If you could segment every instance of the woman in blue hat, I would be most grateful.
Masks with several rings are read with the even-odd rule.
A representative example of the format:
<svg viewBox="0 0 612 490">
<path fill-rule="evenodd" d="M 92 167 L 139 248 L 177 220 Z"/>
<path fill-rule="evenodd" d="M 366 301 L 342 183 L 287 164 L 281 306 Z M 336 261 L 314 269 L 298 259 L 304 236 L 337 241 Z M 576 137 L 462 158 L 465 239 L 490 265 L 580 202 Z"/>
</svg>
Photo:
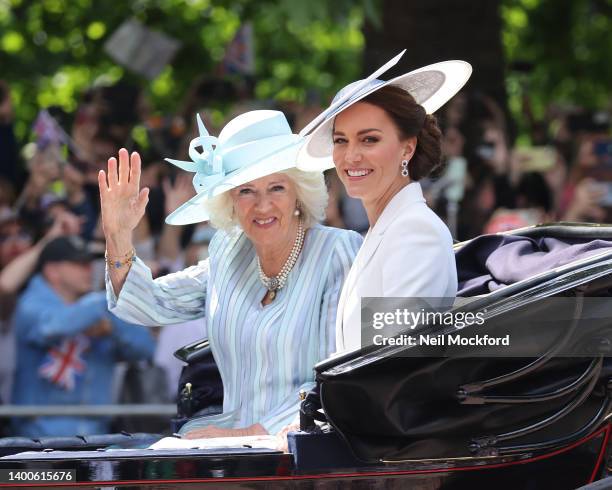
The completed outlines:
<svg viewBox="0 0 612 490">
<path fill-rule="evenodd" d="M 309 133 L 299 158 L 299 167 L 307 170 L 336 167 L 338 175 L 350 196 L 361 200 L 368 216 L 370 227 L 345 283 L 338 308 L 336 345 L 339 351 L 359 349 L 379 331 L 371 330 L 372 336 L 362 339 L 361 300 L 365 297 L 398 297 L 425 300 L 430 307 L 450 306 L 457 293 L 457 276 L 451 236 L 447 227 L 425 203 L 419 181 L 427 176 L 441 164 L 441 134 L 435 119 L 431 114 L 446 102 L 464 85 L 471 73 L 471 65 L 462 61 L 447 61 L 424 67 L 385 82 L 375 78 L 399 61 L 403 52 L 366 79 L 354 82 L 340 91 L 327 109 L 303 130 L 303 134 Z"/>
<path fill-rule="evenodd" d="M 141 165 L 139 154 L 120 150 L 118 159 L 108 159 L 108 174 L 101 170 L 99 177 L 103 226 L 107 244 L 107 293 L 110 310 L 121 318 L 145 325 L 165 325 L 203 317 L 205 328 L 224 386 L 223 414 L 192 419 L 180 430 L 190 438 L 241 435 L 275 434 L 297 417 L 299 402 L 298 391 L 313 387 L 313 365 L 335 351 L 336 310 L 343 282 L 361 242 L 357 233 L 321 226 L 328 197 L 321 171 L 301 171 L 294 167 L 303 138 L 292 133 L 283 114 L 276 111 L 251 111 L 235 118 L 224 127 L 218 138 L 210 136 L 198 116 L 199 136 L 192 141 L 189 149 L 190 161 L 168 160 L 183 169 L 195 173 L 193 181 L 197 194 L 166 218 L 169 224 L 185 224 L 208 220 L 218 229 L 209 247 L 210 258 L 182 271 L 153 280 L 149 270 L 135 254 L 130 234 L 144 214 L 149 189 L 139 189 Z"/>
</svg>

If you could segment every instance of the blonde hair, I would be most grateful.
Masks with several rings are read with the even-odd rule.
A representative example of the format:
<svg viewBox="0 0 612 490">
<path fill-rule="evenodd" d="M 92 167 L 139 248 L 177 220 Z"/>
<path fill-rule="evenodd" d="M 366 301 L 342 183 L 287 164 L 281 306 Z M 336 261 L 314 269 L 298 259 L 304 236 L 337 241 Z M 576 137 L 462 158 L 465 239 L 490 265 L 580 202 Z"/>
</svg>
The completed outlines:
<svg viewBox="0 0 612 490">
<path fill-rule="evenodd" d="M 304 227 L 307 228 L 324 220 L 328 199 L 328 195 L 324 177 L 321 172 L 307 172 L 293 168 L 278 173 L 286 175 L 295 185 L 297 197 L 304 222 Z M 209 214 L 211 223 L 216 229 L 229 230 L 235 227 L 240 227 L 238 220 L 234 217 L 233 202 L 230 192 L 228 191 L 208 200 L 204 205 Z"/>
</svg>

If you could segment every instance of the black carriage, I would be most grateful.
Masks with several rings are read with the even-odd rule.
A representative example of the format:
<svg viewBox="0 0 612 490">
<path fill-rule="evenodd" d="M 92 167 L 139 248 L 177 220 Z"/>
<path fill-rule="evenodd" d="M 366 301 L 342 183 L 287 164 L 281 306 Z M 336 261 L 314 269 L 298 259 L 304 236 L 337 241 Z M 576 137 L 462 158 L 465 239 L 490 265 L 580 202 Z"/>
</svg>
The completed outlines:
<svg viewBox="0 0 612 490">
<path fill-rule="evenodd" d="M 500 235 L 482 237 L 456 245 L 460 280 L 465 292 L 452 311 L 482 313 L 487 320 L 479 329 L 464 327 L 459 334 L 453 325 L 438 327 L 437 336 L 456 334 L 468 339 L 479 333 L 495 337 L 509 332 L 517 340 L 514 352 L 494 348 L 469 351 L 447 346 L 373 346 L 324 361 L 315 367 L 318 386 L 302 403 L 301 431 L 288 434 L 289 451 L 240 447 L 199 450 L 156 450 L 132 448 L 153 436 L 120 435 L 81 439 L 77 442 L 0 440 L 0 470 L 74 470 L 75 479 L 61 486 L 136 488 L 315 488 L 404 488 L 437 489 L 493 488 L 501 489 L 538 488 L 572 489 L 598 481 L 603 486 L 611 465 L 612 396 L 612 225 L 554 224 L 523 229 Z M 205 346 L 182 351 L 192 363 L 206 355 Z M 502 247 L 510 245 L 511 251 L 503 268 L 495 267 Z M 513 271 L 514 263 L 529 264 L 528 270 Z M 563 252 L 556 259 L 546 252 L 555 248 Z"/>
</svg>

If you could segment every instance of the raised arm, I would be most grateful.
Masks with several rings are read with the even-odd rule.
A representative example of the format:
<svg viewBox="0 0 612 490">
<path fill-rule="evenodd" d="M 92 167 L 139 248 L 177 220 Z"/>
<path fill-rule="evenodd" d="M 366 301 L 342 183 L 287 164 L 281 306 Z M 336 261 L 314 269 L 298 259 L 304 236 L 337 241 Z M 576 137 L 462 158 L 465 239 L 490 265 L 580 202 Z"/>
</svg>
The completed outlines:
<svg viewBox="0 0 612 490">
<path fill-rule="evenodd" d="M 85 295 L 76 302 L 61 308 L 38 303 L 29 299 L 20 301 L 15 314 L 14 321 L 17 336 L 24 339 L 31 344 L 45 347 L 59 340 L 84 332 L 109 315 L 107 309 L 104 293 L 94 292 Z"/>
<path fill-rule="evenodd" d="M 42 250 L 47 243 L 55 238 L 64 235 L 74 235 L 78 234 L 80 227 L 80 222 L 79 218 L 70 212 L 66 211 L 57 216 L 48 232 L 35 244 L 31 248 L 14 259 L 0 271 L 0 292 L 14 294 L 27 282 L 34 272 L 39 257 Z"/>
<path fill-rule="evenodd" d="M 109 275 L 115 294 L 119 295 L 128 273 L 130 266 L 129 260 L 133 255 L 132 233 L 144 214 L 148 200 L 149 188 L 140 189 L 141 163 L 140 155 L 134 151 L 130 156 L 126 149 L 122 148 L 119 152 L 119 161 L 113 157 L 108 160 L 108 175 L 101 169 L 98 175 L 101 205 L 102 224 L 106 241 L 106 250 L 109 263 Z"/>
</svg>

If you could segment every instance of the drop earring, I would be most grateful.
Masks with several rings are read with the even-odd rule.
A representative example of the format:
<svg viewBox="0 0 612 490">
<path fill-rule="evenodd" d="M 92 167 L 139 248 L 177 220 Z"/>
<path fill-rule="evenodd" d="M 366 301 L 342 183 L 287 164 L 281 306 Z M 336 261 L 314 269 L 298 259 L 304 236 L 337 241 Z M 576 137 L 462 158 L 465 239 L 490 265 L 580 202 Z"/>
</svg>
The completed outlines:
<svg viewBox="0 0 612 490">
<path fill-rule="evenodd" d="M 409 175 L 408 166 L 409 160 L 405 159 L 401 162 L 402 171 L 401 169 L 401 175 L 405 178 L 407 178 Z"/>
<path fill-rule="evenodd" d="M 300 203 L 298 200 L 296 203 L 296 209 L 295 209 L 293 214 L 297 217 L 301 215 L 300 204 Z"/>
</svg>

